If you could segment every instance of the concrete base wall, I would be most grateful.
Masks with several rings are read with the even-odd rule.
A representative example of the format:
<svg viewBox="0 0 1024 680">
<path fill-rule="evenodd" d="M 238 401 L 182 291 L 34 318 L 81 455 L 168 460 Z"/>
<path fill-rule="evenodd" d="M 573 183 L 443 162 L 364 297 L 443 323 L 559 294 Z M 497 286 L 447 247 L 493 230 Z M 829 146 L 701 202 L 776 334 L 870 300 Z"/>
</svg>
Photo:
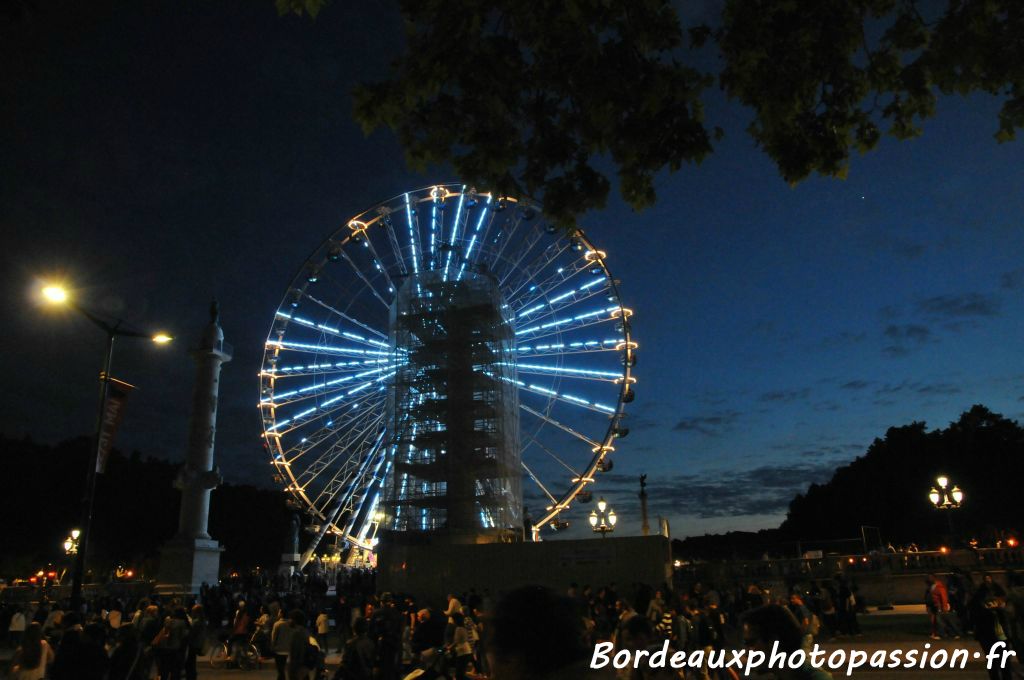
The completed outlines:
<svg viewBox="0 0 1024 680">
<path fill-rule="evenodd" d="M 215 539 L 198 539 L 184 540 L 176 538 L 168 542 L 161 551 L 159 576 L 157 588 L 157 592 L 181 594 L 198 594 L 201 585 L 205 583 L 212 586 L 219 582 L 219 569 L 220 555 L 224 550 Z"/>
<path fill-rule="evenodd" d="M 654 585 L 671 582 L 672 572 L 670 540 L 662 536 L 650 536 L 538 542 L 455 545 L 438 542 L 416 545 L 382 544 L 378 554 L 378 590 L 413 594 L 421 601 L 437 606 L 443 605 L 446 594 L 475 588 L 478 593 L 488 590 L 493 596 L 523 585 L 535 584 L 549 587 L 563 594 L 572 581 L 581 586 L 588 584 L 596 588 L 613 583 L 620 587 L 637 582 Z"/>
</svg>

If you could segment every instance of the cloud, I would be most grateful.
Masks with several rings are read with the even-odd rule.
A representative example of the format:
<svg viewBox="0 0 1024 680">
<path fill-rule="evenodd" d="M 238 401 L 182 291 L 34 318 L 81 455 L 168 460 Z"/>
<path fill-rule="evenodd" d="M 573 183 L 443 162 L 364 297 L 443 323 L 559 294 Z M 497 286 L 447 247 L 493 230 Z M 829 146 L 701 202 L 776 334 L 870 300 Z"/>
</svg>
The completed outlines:
<svg viewBox="0 0 1024 680">
<path fill-rule="evenodd" d="M 883 330 L 883 336 L 890 342 L 881 350 L 884 355 L 891 358 L 896 358 L 906 356 L 929 341 L 932 332 L 925 326 L 918 324 L 890 324 Z"/>
<path fill-rule="evenodd" d="M 870 381 L 861 380 L 853 380 L 845 383 L 840 386 L 841 389 L 850 390 L 859 390 L 863 389 L 867 387 L 871 384 Z"/>
<path fill-rule="evenodd" d="M 702 475 L 688 474 L 673 475 L 667 478 L 649 478 L 647 489 L 652 514 L 669 516 L 682 514 L 706 518 L 772 514 L 779 514 L 785 511 L 794 496 L 805 491 L 810 484 L 827 481 L 834 473 L 835 465 L 829 462 L 807 462 L 765 465 L 746 471 L 724 475 L 706 474 Z M 619 493 L 625 501 L 638 487 L 638 481 L 629 477 L 629 481 L 605 496 L 612 503 Z M 602 488 L 608 476 L 601 476 Z"/>
<path fill-rule="evenodd" d="M 927 248 L 925 244 L 916 242 L 900 237 L 883 234 L 879 236 L 874 245 L 875 252 L 884 252 L 908 259 L 913 259 L 922 256 Z"/>
<path fill-rule="evenodd" d="M 687 417 L 680 420 L 672 427 L 673 431 L 696 432 L 708 436 L 718 436 L 729 430 L 741 414 L 732 410 L 728 410 L 708 415 Z"/>
<path fill-rule="evenodd" d="M 783 390 L 778 390 L 766 392 L 760 395 L 758 399 L 762 402 L 767 402 L 788 403 L 806 398 L 810 395 L 810 388 L 801 388 L 803 389 Z"/>
<path fill-rule="evenodd" d="M 955 295 L 944 295 L 931 297 L 916 302 L 916 308 L 918 312 L 934 319 L 958 319 L 997 316 L 1000 312 L 999 300 L 995 296 L 974 292 Z"/>
<path fill-rule="evenodd" d="M 957 394 L 963 391 L 958 386 L 947 383 L 935 383 L 937 384 L 924 385 L 917 388 L 916 393 L 924 395 L 944 395 Z"/>
<path fill-rule="evenodd" d="M 833 349 L 847 347 L 861 342 L 866 339 L 867 335 L 863 332 L 857 333 L 846 331 L 836 334 L 828 336 L 822 339 L 821 346 L 824 349 Z"/>
<path fill-rule="evenodd" d="M 1024 288 L 1024 268 L 1023 268 L 1004 273 L 1000 279 L 1000 287 L 1005 290 L 1018 290 Z"/>
</svg>

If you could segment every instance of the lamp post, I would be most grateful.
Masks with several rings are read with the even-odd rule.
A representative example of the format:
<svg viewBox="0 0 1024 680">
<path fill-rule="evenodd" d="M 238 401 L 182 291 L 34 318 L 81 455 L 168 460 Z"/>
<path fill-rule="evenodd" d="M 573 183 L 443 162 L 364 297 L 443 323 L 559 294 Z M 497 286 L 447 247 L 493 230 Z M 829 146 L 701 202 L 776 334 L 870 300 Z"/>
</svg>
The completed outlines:
<svg viewBox="0 0 1024 680">
<path fill-rule="evenodd" d="M 121 319 L 110 322 L 78 305 L 72 298 L 67 289 L 60 285 L 46 285 L 41 291 L 44 301 L 51 305 L 68 307 L 81 314 L 106 334 L 106 346 L 100 378 L 100 391 L 95 433 L 86 480 L 86 486 L 83 499 L 81 529 L 78 536 L 72 536 L 74 544 L 74 553 L 75 558 L 72 571 L 71 610 L 80 612 L 86 558 L 91 530 L 98 462 L 100 450 L 103 424 L 108 397 L 114 340 L 118 337 L 135 338 L 144 338 L 160 345 L 169 343 L 173 338 L 165 333 L 148 334 L 136 331 L 125 326 Z"/>
<path fill-rule="evenodd" d="M 600 534 L 603 539 L 606 533 L 612 532 L 617 522 L 617 516 L 612 508 L 610 508 L 604 499 L 600 498 L 597 504 L 597 509 L 592 511 L 589 516 L 589 522 L 594 532 Z"/>
<path fill-rule="evenodd" d="M 952 510 L 960 508 L 965 497 L 964 493 L 958 486 L 954 485 L 950 486 L 950 480 L 946 475 L 941 475 L 936 478 L 936 485 L 931 488 L 928 494 L 929 500 L 936 509 L 943 510 Z M 949 530 L 952 538 L 954 531 L 953 527 L 952 514 L 947 512 L 947 518 Z"/>
</svg>

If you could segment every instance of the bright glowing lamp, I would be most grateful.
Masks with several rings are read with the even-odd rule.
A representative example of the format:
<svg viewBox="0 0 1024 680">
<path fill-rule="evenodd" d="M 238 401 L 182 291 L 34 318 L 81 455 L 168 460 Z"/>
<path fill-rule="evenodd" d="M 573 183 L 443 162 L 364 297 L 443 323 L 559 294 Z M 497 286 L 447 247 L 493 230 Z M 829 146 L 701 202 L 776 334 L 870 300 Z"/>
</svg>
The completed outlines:
<svg viewBox="0 0 1024 680">
<path fill-rule="evenodd" d="M 617 520 L 617 516 L 614 511 L 613 509 L 609 514 L 608 517 L 608 521 L 609 523 L 613 528 L 616 524 Z"/>
<path fill-rule="evenodd" d="M 79 537 L 81 533 L 79 529 L 72 529 L 71 534 L 72 539 L 77 540 Z"/>
<path fill-rule="evenodd" d="M 938 490 L 934 488 L 929 491 L 928 497 L 932 504 L 938 506 L 940 499 L 940 494 Z"/>
<path fill-rule="evenodd" d="M 173 337 L 165 333 L 161 332 L 152 336 L 152 341 L 157 344 L 166 344 L 172 341 Z"/>
<path fill-rule="evenodd" d="M 963 501 L 964 495 L 963 491 L 957 486 L 954 486 L 951 492 L 951 496 L 956 504 L 959 504 Z"/>
<path fill-rule="evenodd" d="M 943 475 L 938 477 L 937 478 L 937 482 L 940 488 L 943 489 L 947 488 L 949 481 L 947 477 Z"/>
<path fill-rule="evenodd" d="M 592 511 L 589 516 L 589 522 L 592 527 L 596 527 L 598 522 L 598 518 L 596 512 Z"/>
<path fill-rule="evenodd" d="M 50 303 L 57 304 L 62 304 L 68 300 L 68 295 L 67 291 L 63 286 L 52 284 L 44 287 L 41 292 L 45 300 Z"/>
<path fill-rule="evenodd" d="M 599 499 L 597 504 L 598 512 L 604 513 L 607 507 L 607 503 L 603 497 Z"/>
</svg>

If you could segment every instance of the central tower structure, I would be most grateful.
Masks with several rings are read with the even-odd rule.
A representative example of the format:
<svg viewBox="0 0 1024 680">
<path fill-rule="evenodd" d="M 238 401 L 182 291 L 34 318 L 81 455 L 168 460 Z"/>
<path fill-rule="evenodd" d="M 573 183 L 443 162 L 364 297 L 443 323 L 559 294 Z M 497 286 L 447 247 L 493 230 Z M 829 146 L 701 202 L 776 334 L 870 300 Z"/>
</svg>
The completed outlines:
<svg viewBox="0 0 1024 680">
<path fill-rule="evenodd" d="M 430 270 L 411 275 L 400 286 L 390 313 L 390 342 L 395 375 L 388 394 L 389 468 L 383 491 L 385 524 L 393 533 L 428 534 L 456 543 L 485 543 L 521 540 L 523 523 L 517 387 L 515 369 L 515 336 L 508 307 L 493 276 L 483 273 Z"/>
</svg>

